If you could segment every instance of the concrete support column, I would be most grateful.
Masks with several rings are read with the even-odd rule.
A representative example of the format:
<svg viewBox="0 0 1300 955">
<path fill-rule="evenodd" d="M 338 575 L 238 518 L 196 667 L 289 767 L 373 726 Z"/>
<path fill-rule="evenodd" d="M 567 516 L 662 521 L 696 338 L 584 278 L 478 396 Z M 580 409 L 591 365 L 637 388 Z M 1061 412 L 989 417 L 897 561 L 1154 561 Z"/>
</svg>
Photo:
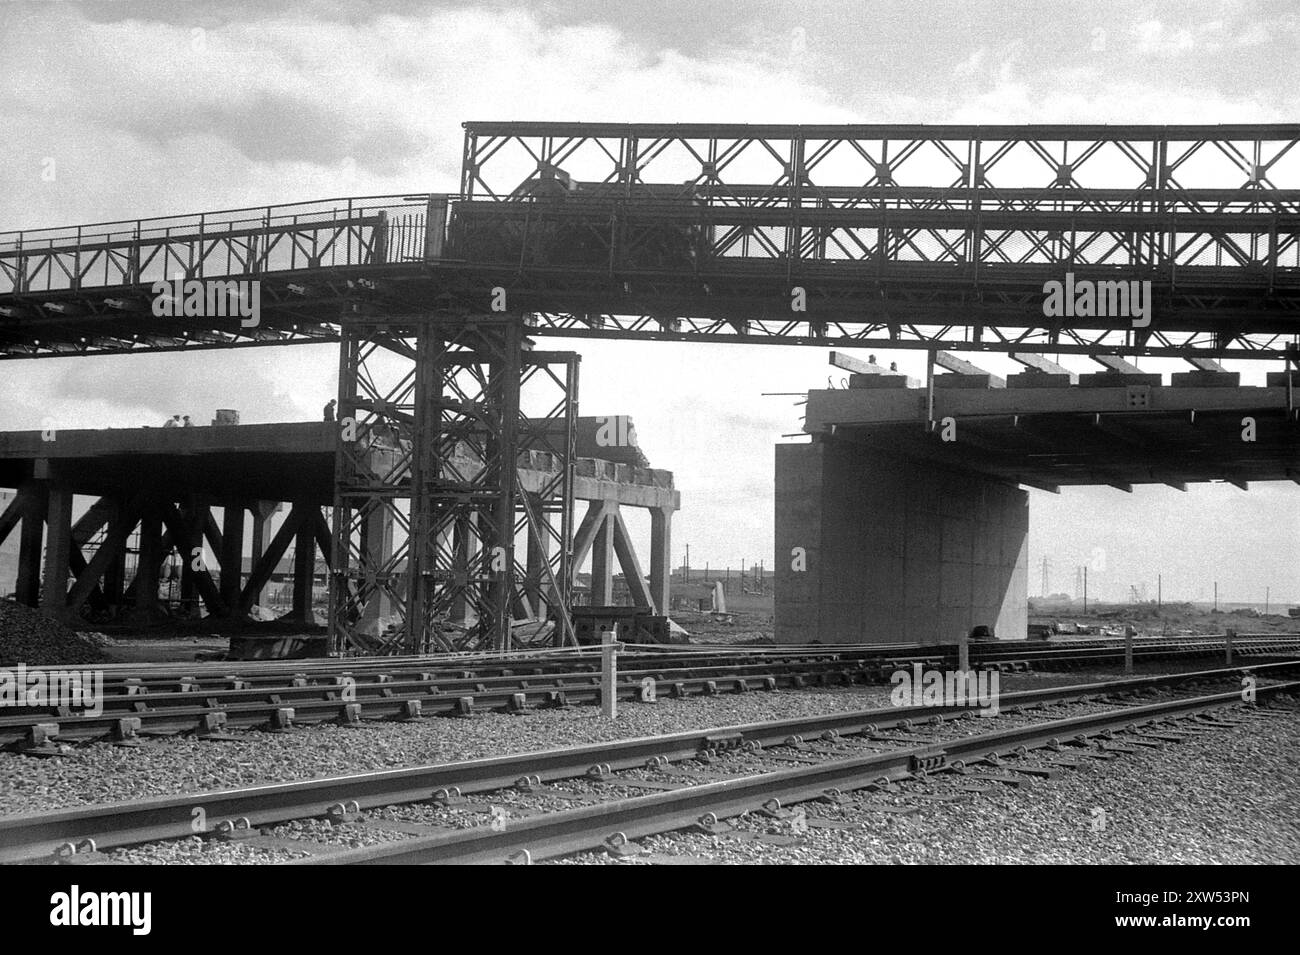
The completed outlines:
<svg viewBox="0 0 1300 955">
<path fill-rule="evenodd" d="M 145 615 L 152 615 L 158 608 L 158 588 L 162 561 L 166 558 L 162 548 L 162 519 L 156 507 L 147 504 L 141 518 L 138 560 L 134 587 L 136 612 Z"/>
<path fill-rule="evenodd" d="M 385 508 L 378 508 L 363 518 L 361 530 L 364 544 L 363 553 L 365 561 L 374 572 L 379 573 L 392 556 L 393 548 L 393 521 L 392 512 Z M 380 621 L 392 615 L 393 611 L 392 601 L 386 590 L 381 587 L 374 590 L 367 601 L 358 625 L 362 632 L 373 635 L 377 634 L 382 628 Z"/>
<path fill-rule="evenodd" d="M 530 523 L 527 532 L 526 575 L 523 587 L 530 613 L 534 615 L 539 614 L 542 609 L 543 580 L 546 561 L 546 547 L 548 542 Z M 543 513 L 541 497 L 537 495 L 529 495 L 532 510 L 542 522 L 548 519 L 548 515 Z"/>
<path fill-rule="evenodd" d="M 252 515 L 251 566 L 256 567 L 263 554 L 271 538 L 271 528 L 274 515 L 278 509 L 276 502 L 266 501 L 256 501 L 251 509 Z M 249 605 L 261 604 L 262 594 L 260 586 L 256 592 L 250 595 Z"/>
<path fill-rule="evenodd" d="M 591 579 L 591 604 L 595 606 L 607 606 L 613 604 L 613 593 L 614 529 L 613 515 L 616 511 L 617 505 L 611 504 L 608 512 L 597 531 L 592 546 Z"/>
<path fill-rule="evenodd" d="M 823 529 L 825 446 L 819 440 L 807 445 L 777 445 L 775 463 L 775 585 L 777 597 L 774 610 L 775 629 L 783 643 L 807 643 L 828 638 L 822 633 Z M 832 566 L 829 577 L 836 572 Z"/>
<path fill-rule="evenodd" d="M 241 505 L 230 503 L 223 507 L 222 551 L 219 556 L 220 566 L 220 594 L 227 606 L 233 609 L 238 605 L 242 583 L 242 558 L 245 518 L 245 511 Z"/>
<path fill-rule="evenodd" d="M 476 552 L 475 543 L 477 539 L 473 529 L 477 523 L 477 515 L 472 513 L 457 516 L 454 523 L 454 572 L 458 582 L 467 577 L 470 562 Z M 464 594 L 464 590 L 459 590 L 453 599 L 450 614 L 451 620 L 460 623 L 469 624 L 468 615 L 469 606 Z"/>
<path fill-rule="evenodd" d="M 206 567 L 206 560 L 203 556 L 204 534 L 207 523 L 210 518 L 210 507 L 195 502 L 187 509 L 182 512 L 182 519 L 188 531 L 188 540 L 181 546 L 178 541 L 182 561 L 181 594 L 185 613 L 192 613 L 197 618 L 203 613 L 199 604 L 200 588 L 198 578 L 200 571 L 196 569 L 196 563 L 201 567 Z"/>
<path fill-rule="evenodd" d="M 124 540 L 120 549 L 113 555 L 105 571 L 102 583 L 103 592 L 108 606 L 120 608 L 123 603 L 124 593 L 126 582 L 126 569 L 127 541 Z M 130 528 L 125 535 L 129 540 Z"/>
<path fill-rule="evenodd" d="M 70 567 L 73 492 L 68 488 L 52 485 L 49 493 L 46 525 L 48 537 L 45 556 L 43 587 L 40 602 L 41 608 L 54 615 L 62 617 L 67 615 L 67 597 Z"/>
<path fill-rule="evenodd" d="M 19 557 L 16 586 L 16 598 L 18 602 L 30 607 L 38 606 L 39 601 L 44 527 L 48 504 L 48 488 L 44 482 L 34 481 L 24 485 L 20 492 L 29 496 L 28 508 L 22 519 L 19 543 Z"/>
<path fill-rule="evenodd" d="M 297 532 L 294 546 L 292 619 L 296 622 L 306 624 L 313 624 L 312 602 L 313 578 L 315 563 L 315 538 L 314 529 L 309 521 L 304 521 Z M 306 509 L 311 505 L 300 505 Z"/>
<path fill-rule="evenodd" d="M 671 608 L 670 596 L 671 574 L 671 534 L 672 510 L 668 508 L 656 507 L 650 508 L 651 528 L 651 549 L 649 575 L 651 597 L 658 613 L 666 616 Z"/>
</svg>

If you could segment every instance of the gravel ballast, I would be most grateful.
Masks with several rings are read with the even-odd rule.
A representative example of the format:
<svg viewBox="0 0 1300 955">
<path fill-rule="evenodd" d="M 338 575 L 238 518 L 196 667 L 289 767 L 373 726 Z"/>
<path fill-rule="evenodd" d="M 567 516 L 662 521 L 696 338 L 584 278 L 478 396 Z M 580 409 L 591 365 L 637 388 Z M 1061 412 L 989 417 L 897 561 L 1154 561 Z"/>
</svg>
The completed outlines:
<svg viewBox="0 0 1300 955">
<path fill-rule="evenodd" d="M 73 747 L 67 757 L 39 759 L 0 751 L 0 815 L 219 789 L 480 758 L 704 728 L 889 706 L 889 684 L 792 691 L 762 691 L 680 699 L 662 698 L 654 704 L 621 703 L 617 720 L 604 720 L 594 705 L 538 710 L 519 715 L 488 713 L 468 718 L 437 717 L 413 722 L 365 722 L 353 727 L 323 724 L 281 733 L 234 731 L 234 741 L 212 741 L 186 736 L 148 739 L 136 748 L 99 743 Z M 1077 671 L 1067 674 L 1002 674 L 1002 693 L 1115 679 L 1119 674 Z"/>
<path fill-rule="evenodd" d="M 857 796 L 849 808 L 807 803 L 807 816 L 851 820 L 849 829 L 810 828 L 784 847 L 682 832 L 639 840 L 652 853 L 691 857 L 717 864 L 1291 864 L 1300 862 L 1300 757 L 1300 710 L 1292 708 L 1238 727 L 1070 771 L 1057 780 L 1035 781 L 1021 788 L 999 786 L 958 803 L 931 803 L 912 815 L 893 815 L 863 809 L 863 802 L 881 802 L 880 796 Z M 791 827 L 752 814 L 738 824 L 746 832 L 792 835 Z M 589 853 L 559 861 L 568 864 L 639 864 L 639 860 L 618 860 L 606 853 Z M 926 784 L 903 783 L 902 791 L 950 792 L 952 780 L 941 775 Z"/>
<path fill-rule="evenodd" d="M 1183 834 L 1188 861 L 1295 861 L 1300 840 L 1300 813 L 1293 795 L 1300 772 L 1293 746 L 1300 735 L 1300 717 L 1291 715 L 1122 759 L 1054 781 L 992 793 L 960 805 L 928 805 L 917 817 L 886 816 L 810 806 L 810 815 L 843 815 L 863 822 L 852 830 L 813 830 L 788 849 L 680 834 L 645 841 L 654 851 L 704 855 L 727 862 L 914 862 L 1185 861 L 1170 854 L 1174 832 Z M 354 728 L 323 724 L 286 733 L 241 732 L 229 743 L 180 737 L 152 740 L 135 749 L 98 743 L 74 748 L 69 757 L 46 760 L 0 753 L 0 815 L 73 806 L 475 758 L 738 723 L 888 706 L 889 685 L 740 694 L 621 705 L 617 721 L 605 721 L 594 706 L 534 711 L 523 715 L 487 714 L 467 719 L 436 718 L 410 723 L 366 723 Z M 274 861 L 301 853 L 186 840 L 161 846 L 116 851 L 120 860 L 188 863 Z M 1003 674 L 1002 692 L 1113 679 L 1116 673 L 1076 672 L 1068 674 Z M 356 839 L 309 820 L 276 829 L 281 837 L 331 841 Z M 383 810 L 395 819 L 465 825 L 434 806 L 402 806 Z M 1180 775 L 1179 758 L 1208 746 L 1204 778 L 1221 785 L 1192 786 Z M 1108 829 L 1121 843 L 1102 840 L 1091 828 L 1096 808 L 1106 809 Z M 512 793 L 493 794 L 504 806 L 516 802 Z M 752 818 L 742 825 L 762 830 L 765 824 Z M 584 861 L 613 861 L 597 853 Z M 367 832 L 365 842 L 386 838 Z"/>
</svg>

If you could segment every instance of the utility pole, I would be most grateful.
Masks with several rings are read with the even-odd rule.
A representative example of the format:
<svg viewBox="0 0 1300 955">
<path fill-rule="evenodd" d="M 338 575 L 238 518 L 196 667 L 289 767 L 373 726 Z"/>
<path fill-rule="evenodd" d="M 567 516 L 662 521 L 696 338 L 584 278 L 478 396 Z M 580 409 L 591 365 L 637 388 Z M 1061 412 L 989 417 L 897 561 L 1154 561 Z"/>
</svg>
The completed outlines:
<svg viewBox="0 0 1300 955">
<path fill-rule="evenodd" d="M 1158 574 L 1157 589 L 1157 606 L 1158 610 L 1162 608 L 1162 575 Z"/>
<path fill-rule="evenodd" d="M 1086 564 L 1083 567 L 1083 613 L 1087 614 L 1088 594 L 1088 568 Z"/>
<path fill-rule="evenodd" d="M 1266 587 L 1265 615 L 1266 617 L 1269 613 L 1270 603 L 1270 599 L 1271 593 L 1270 588 Z"/>
<path fill-rule="evenodd" d="M 1041 597 L 1046 598 L 1050 591 L 1050 584 L 1049 573 L 1050 563 L 1048 558 L 1045 554 L 1042 559 L 1041 572 Z"/>
<path fill-rule="evenodd" d="M 1214 587 L 1213 608 L 1217 613 L 1218 607 L 1218 588 L 1217 581 L 1214 581 Z"/>
</svg>

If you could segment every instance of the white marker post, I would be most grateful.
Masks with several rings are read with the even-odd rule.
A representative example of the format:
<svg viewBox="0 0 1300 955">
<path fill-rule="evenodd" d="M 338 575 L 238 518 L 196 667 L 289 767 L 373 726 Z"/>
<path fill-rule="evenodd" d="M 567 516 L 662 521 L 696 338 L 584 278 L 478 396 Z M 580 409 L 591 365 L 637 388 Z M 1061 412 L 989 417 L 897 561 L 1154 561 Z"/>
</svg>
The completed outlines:
<svg viewBox="0 0 1300 955">
<path fill-rule="evenodd" d="M 602 630 L 601 711 L 604 717 L 617 718 L 616 682 L 617 678 L 617 624 L 612 629 Z"/>
</svg>

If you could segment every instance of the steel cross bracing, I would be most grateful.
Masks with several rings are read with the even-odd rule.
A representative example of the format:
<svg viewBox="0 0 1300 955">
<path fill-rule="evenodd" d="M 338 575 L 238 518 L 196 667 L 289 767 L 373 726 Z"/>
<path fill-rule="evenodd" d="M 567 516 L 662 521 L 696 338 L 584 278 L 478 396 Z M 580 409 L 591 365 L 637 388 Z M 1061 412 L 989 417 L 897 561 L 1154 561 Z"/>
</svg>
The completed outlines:
<svg viewBox="0 0 1300 955">
<path fill-rule="evenodd" d="M 348 322 L 455 306 L 483 313 L 498 288 L 507 291 L 509 314 L 532 316 L 534 334 L 847 346 L 1281 358 L 1296 338 L 1300 314 L 1300 125 L 1166 126 L 769 126 L 528 123 L 468 123 L 460 194 L 373 197 L 0 235 L 0 355 L 11 357 L 200 348 L 329 340 Z M 256 278 L 261 284 L 264 316 L 256 329 L 212 316 L 163 320 L 150 314 L 150 284 L 177 273 L 192 279 Z M 1070 272 L 1082 278 L 1151 280 L 1155 303 L 1151 326 L 1136 328 L 1126 316 L 1044 317 L 1043 284 Z M 794 289 L 803 289 L 806 311 L 793 308 Z"/>
<path fill-rule="evenodd" d="M 573 468 L 579 357 L 572 353 L 532 351 L 517 321 L 428 314 L 404 320 L 403 325 L 349 324 L 345 330 L 340 375 L 340 442 L 336 462 L 335 550 L 330 612 L 334 650 L 385 653 L 507 648 L 574 641 L 567 610 L 572 583 Z"/>
<path fill-rule="evenodd" d="M 1195 350 L 1280 357 L 1295 338 L 1300 318 L 1300 126 L 1132 127 L 1108 126 L 753 126 L 532 123 L 468 123 L 460 201 L 453 209 L 451 249 L 474 263 L 500 263 L 502 281 L 535 316 L 536 334 L 904 347 L 1180 354 Z M 1158 302 L 1151 327 L 1101 316 L 1048 320 L 1043 315 L 1043 283 L 1070 271 L 1080 278 L 1151 280 Z M 806 293 L 806 313 L 791 308 L 795 287 Z M 623 284 L 602 292 L 597 275 Z M 553 308 L 562 284 L 571 304 Z M 583 266 L 590 282 L 576 284 L 573 274 Z"/>
</svg>

